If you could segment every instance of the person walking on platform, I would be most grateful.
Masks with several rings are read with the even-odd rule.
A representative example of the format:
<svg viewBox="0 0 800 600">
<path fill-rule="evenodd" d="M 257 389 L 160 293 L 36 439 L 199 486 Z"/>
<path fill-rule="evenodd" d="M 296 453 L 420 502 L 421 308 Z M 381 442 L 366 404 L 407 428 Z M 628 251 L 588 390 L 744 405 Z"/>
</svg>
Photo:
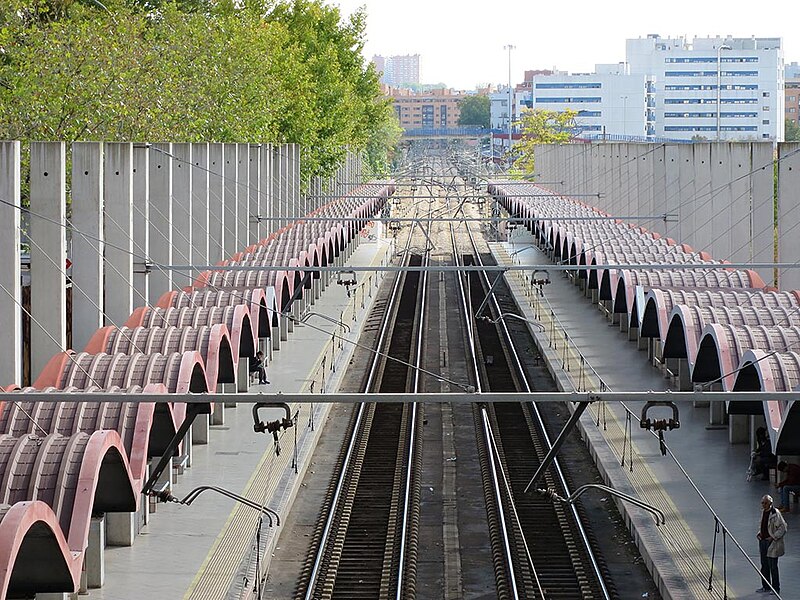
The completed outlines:
<svg viewBox="0 0 800 600">
<path fill-rule="evenodd" d="M 791 491 L 796 494 L 800 494 L 800 465 L 788 463 L 782 461 L 777 464 L 777 470 L 784 474 L 784 478 L 775 486 L 780 490 L 781 496 L 781 505 L 778 509 L 782 512 L 789 512 L 790 508 L 789 495 Z"/>
<path fill-rule="evenodd" d="M 773 505 L 772 496 L 764 495 L 761 500 L 762 513 L 758 535 L 761 564 L 762 586 L 755 591 L 759 593 L 768 593 L 774 590 L 775 593 L 780 593 L 780 584 L 778 566 L 778 557 L 785 555 L 784 537 L 787 531 L 787 525 L 781 513 Z"/>
</svg>

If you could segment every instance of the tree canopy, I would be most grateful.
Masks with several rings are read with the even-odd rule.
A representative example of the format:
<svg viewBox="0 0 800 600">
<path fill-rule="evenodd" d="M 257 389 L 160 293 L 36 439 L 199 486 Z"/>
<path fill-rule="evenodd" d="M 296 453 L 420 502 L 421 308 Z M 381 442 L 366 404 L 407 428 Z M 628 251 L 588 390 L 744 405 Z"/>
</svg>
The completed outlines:
<svg viewBox="0 0 800 600">
<path fill-rule="evenodd" d="M 567 143 L 573 138 L 576 126 L 575 119 L 577 112 L 573 110 L 555 111 L 543 109 L 524 109 L 519 123 L 522 134 L 522 140 L 514 146 L 516 157 L 513 165 L 525 174 L 533 174 L 535 165 L 535 146 L 542 144 L 556 144 Z"/>
<path fill-rule="evenodd" d="M 800 125 L 795 121 L 789 119 L 785 119 L 785 132 L 784 137 L 785 141 L 800 141 Z"/>
<path fill-rule="evenodd" d="M 483 127 L 488 129 L 490 125 L 490 107 L 491 101 L 487 96 L 479 95 L 471 95 L 463 98 L 459 103 L 460 112 L 459 121 L 459 125 Z"/>
<path fill-rule="evenodd" d="M 104 140 L 108 141 L 153 140 L 277 143 L 298 143 L 305 147 L 303 175 L 331 174 L 347 150 L 364 151 L 371 142 L 369 157 L 377 168 L 386 161 L 376 149 L 386 151 L 387 145 L 374 137 L 391 135 L 392 110 L 380 94 L 377 72 L 361 58 L 366 15 L 360 11 L 343 20 L 338 8 L 315 0 L 6 0 L 0 10 L 0 139 Z"/>
</svg>

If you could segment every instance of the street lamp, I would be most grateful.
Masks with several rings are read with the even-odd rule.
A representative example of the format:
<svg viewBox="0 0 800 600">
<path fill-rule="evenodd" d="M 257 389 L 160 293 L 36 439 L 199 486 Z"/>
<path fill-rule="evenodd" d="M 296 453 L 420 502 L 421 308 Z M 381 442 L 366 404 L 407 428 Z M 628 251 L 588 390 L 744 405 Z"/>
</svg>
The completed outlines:
<svg viewBox="0 0 800 600">
<path fill-rule="evenodd" d="M 717 49 L 717 75 L 716 98 L 716 141 L 720 142 L 720 133 L 721 129 L 720 124 L 721 100 L 721 50 L 729 50 L 733 49 L 729 45 L 722 44 Z"/>
<path fill-rule="evenodd" d="M 504 46 L 504 50 L 508 50 L 508 83 L 509 91 L 508 114 L 508 132 L 509 140 L 508 144 L 509 160 L 511 160 L 512 142 L 512 108 L 513 104 L 511 70 L 511 51 L 517 48 L 513 45 L 509 44 L 509 45 Z"/>
</svg>

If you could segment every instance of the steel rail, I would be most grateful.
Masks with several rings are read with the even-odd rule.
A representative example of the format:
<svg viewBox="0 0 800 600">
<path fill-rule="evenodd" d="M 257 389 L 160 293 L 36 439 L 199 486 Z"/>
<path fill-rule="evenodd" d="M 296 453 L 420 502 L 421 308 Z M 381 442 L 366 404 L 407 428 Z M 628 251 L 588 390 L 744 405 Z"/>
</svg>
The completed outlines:
<svg viewBox="0 0 800 600">
<path fill-rule="evenodd" d="M 417 441 L 416 436 L 418 413 L 418 403 L 414 401 L 411 405 L 411 416 L 409 445 L 407 455 L 407 464 L 403 508 L 403 514 L 401 522 L 401 534 L 400 549 L 397 568 L 398 574 L 398 581 L 395 596 L 396 600 L 401 600 L 405 581 L 406 570 L 405 566 L 411 499 L 411 489 L 414 464 L 413 458 Z M 420 318 L 418 325 L 414 364 L 414 379 L 412 389 L 412 393 L 416 394 L 419 390 L 420 379 L 422 374 L 419 368 L 421 366 L 424 335 L 424 321 L 426 313 L 428 274 L 424 272 L 418 296 L 420 300 L 418 311 Z M 430 252 L 425 252 L 422 264 L 430 264 Z"/>
<path fill-rule="evenodd" d="M 305 596 L 306 600 L 312 600 L 315 596 L 318 581 L 323 560 L 326 554 L 328 542 L 331 535 L 339 503 L 343 494 L 348 473 L 358 441 L 359 433 L 366 409 L 363 394 L 358 394 L 361 398 L 358 408 L 352 436 L 349 442 L 338 481 L 330 504 L 330 508 L 319 544 L 310 576 Z M 377 352 L 372 354 L 372 363 L 364 389 L 367 394 L 373 385 L 382 354 Z M 393 310 L 387 309 L 381 321 L 380 332 L 376 347 L 381 348 L 385 342 L 389 330 L 388 323 Z M 390 308 L 396 300 L 401 278 L 397 277 L 393 285 L 388 306 Z M 406 244 L 408 248 L 411 241 L 411 235 L 409 235 Z"/>
<path fill-rule="evenodd" d="M 611 596 L 607 588 L 584 527 L 575 506 L 570 504 L 572 514 L 582 541 L 589 557 L 593 571 L 606 600 L 610 600 Z M 531 388 L 520 358 L 505 321 L 501 319 L 500 324 L 521 380 L 527 393 L 531 393 Z M 544 440 L 548 447 L 552 447 L 552 442 L 545 429 L 542 417 L 534 401 L 529 403 L 535 415 Z M 562 487 L 569 493 L 570 489 L 567 483 L 559 462 L 556 457 L 552 463 Z M 503 314 L 494 292 L 490 297 L 497 314 Z M 488 277 L 484 271 L 483 276 L 487 286 L 491 283 Z M 512 496 L 510 501 L 515 512 L 516 507 Z M 476 256 L 481 264 L 480 254 L 476 252 Z"/>
</svg>

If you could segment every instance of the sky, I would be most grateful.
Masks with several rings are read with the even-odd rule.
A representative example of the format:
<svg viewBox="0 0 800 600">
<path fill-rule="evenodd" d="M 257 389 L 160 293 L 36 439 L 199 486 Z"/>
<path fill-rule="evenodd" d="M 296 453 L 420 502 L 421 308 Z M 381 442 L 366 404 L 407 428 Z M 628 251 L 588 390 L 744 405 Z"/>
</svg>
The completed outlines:
<svg viewBox="0 0 800 600">
<path fill-rule="evenodd" d="M 329 4 L 338 5 L 345 16 L 363 5 L 367 13 L 366 60 L 375 55 L 420 54 L 421 83 L 444 83 L 456 89 L 473 89 L 477 84 L 508 83 L 509 53 L 503 46 L 516 46 L 511 53 L 511 78 L 514 83 L 522 81 L 524 69 L 557 69 L 570 72 L 592 72 L 596 63 L 616 63 L 625 61 L 625 40 L 656 33 L 664 37 L 709 37 L 730 35 L 734 37 L 783 37 L 785 63 L 800 62 L 800 27 L 797 23 L 800 8 L 796 2 L 784 0 L 757 2 L 706 0 L 672 0 L 650 3 L 639 0 L 575 0 L 538 2 L 534 0 L 492 0 L 481 2 L 470 0 L 327 0 Z"/>
</svg>

